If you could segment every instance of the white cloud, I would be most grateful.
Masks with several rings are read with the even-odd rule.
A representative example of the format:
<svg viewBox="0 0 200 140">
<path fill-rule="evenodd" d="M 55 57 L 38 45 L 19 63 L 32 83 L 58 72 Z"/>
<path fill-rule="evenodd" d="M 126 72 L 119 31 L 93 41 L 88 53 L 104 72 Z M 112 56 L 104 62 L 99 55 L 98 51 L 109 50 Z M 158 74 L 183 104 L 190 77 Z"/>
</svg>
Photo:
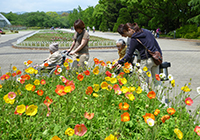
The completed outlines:
<svg viewBox="0 0 200 140">
<path fill-rule="evenodd" d="M 88 6 L 96 6 L 94 5 L 98 4 L 98 0 L 16 0 L 1 0 L 0 3 L 0 12 L 11 12 L 9 11 L 15 12 L 19 12 L 23 11 L 28 12 L 45 11 L 43 12 L 52 11 L 64 11 L 73 10 L 74 8 L 78 8 L 78 6 L 79 4 L 84 11 Z"/>
</svg>

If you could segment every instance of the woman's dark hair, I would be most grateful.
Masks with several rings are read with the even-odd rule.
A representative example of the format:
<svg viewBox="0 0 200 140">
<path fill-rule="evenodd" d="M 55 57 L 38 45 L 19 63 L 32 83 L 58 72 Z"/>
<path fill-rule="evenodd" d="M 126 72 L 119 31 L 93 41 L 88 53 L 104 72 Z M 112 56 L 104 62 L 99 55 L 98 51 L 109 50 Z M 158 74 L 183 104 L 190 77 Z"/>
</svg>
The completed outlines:
<svg viewBox="0 0 200 140">
<path fill-rule="evenodd" d="M 118 27 L 117 32 L 122 35 L 124 34 L 123 30 L 124 24 L 120 24 Z"/>
<path fill-rule="evenodd" d="M 128 27 L 129 28 L 133 29 L 136 33 L 141 31 L 141 29 L 138 25 L 137 23 L 131 23 L 133 24 L 129 23 L 126 23 L 123 28 L 123 31 L 128 31 Z"/>
<path fill-rule="evenodd" d="M 85 27 L 85 26 L 84 22 L 80 19 L 79 19 L 74 22 L 74 26 L 75 30 L 78 29 L 82 29 L 82 31 Z"/>
</svg>

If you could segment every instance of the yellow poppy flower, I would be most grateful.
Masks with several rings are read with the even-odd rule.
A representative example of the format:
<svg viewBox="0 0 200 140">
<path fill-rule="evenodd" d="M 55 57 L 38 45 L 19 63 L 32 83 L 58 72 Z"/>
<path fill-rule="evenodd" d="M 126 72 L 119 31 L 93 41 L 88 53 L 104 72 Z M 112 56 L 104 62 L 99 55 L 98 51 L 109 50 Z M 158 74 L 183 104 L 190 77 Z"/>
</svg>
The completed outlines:
<svg viewBox="0 0 200 140">
<path fill-rule="evenodd" d="M 64 88 L 64 92 L 69 93 L 67 92 L 71 92 L 71 86 L 65 86 Z"/>
<path fill-rule="evenodd" d="M 100 87 L 99 84 L 93 84 L 93 90 L 96 92 L 98 92 Z"/>
<path fill-rule="evenodd" d="M 142 90 L 140 86 L 139 86 L 136 91 L 137 95 L 138 94 L 142 93 Z"/>
<path fill-rule="evenodd" d="M 27 107 L 23 104 L 18 106 L 17 107 L 17 113 L 19 113 L 20 114 L 25 112 L 26 108 Z"/>
<path fill-rule="evenodd" d="M 93 68 L 93 73 L 96 75 L 100 74 L 99 73 L 99 71 L 96 67 L 94 70 Z"/>
<path fill-rule="evenodd" d="M 12 67 L 13 71 L 16 71 L 18 69 L 16 68 L 18 67 L 14 66 Z"/>
<path fill-rule="evenodd" d="M 111 78 L 110 81 L 112 84 L 117 83 L 117 79 L 115 78 Z"/>
<path fill-rule="evenodd" d="M 146 75 L 149 77 L 151 77 L 151 73 L 149 72 L 150 71 L 146 72 Z"/>
<path fill-rule="evenodd" d="M 129 90 L 129 88 L 125 86 L 122 86 L 121 90 L 123 93 L 127 93 Z"/>
<path fill-rule="evenodd" d="M 68 59 L 68 62 L 71 63 L 74 61 L 72 59 Z"/>
<path fill-rule="evenodd" d="M 135 87 L 129 87 L 129 92 L 133 92 L 137 89 Z"/>
<path fill-rule="evenodd" d="M 37 78 L 34 82 L 35 85 L 40 85 L 40 82 Z"/>
<path fill-rule="evenodd" d="M 106 77 L 105 78 L 106 81 L 110 81 L 112 79 L 108 76 Z"/>
<path fill-rule="evenodd" d="M 104 139 L 107 140 L 117 140 L 117 137 L 113 136 L 115 135 L 110 134 L 109 136 Z"/>
<path fill-rule="evenodd" d="M 176 129 L 175 127 L 174 132 L 180 140 L 181 139 L 183 138 L 183 134 L 177 127 Z"/>
<path fill-rule="evenodd" d="M 38 106 L 36 105 L 32 105 L 28 106 L 28 107 L 26 111 L 26 115 L 31 116 L 33 116 L 37 114 L 37 110 Z"/>
<path fill-rule="evenodd" d="M 127 79 L 126 78 L 122 78 L 121 81 L 124 85 L 125 84 L 127 83 Z"/>
<path fill-rule="evenodd" d="M 70 128 L 67 128 L 65 132 L 65 135 L 72 136 L 74 135 L 74 129 Z"/>
<path fill-rule="evenodd" d="M 143 71 L 147 71 L 149 69 L 146 67 L 147 66 L 143 67 Z"/>
<path fill-rule="evenodd" d="M 93 97 L 98 97 L 100 96 L 96 93 L 93 93 Z"/>
</svg>

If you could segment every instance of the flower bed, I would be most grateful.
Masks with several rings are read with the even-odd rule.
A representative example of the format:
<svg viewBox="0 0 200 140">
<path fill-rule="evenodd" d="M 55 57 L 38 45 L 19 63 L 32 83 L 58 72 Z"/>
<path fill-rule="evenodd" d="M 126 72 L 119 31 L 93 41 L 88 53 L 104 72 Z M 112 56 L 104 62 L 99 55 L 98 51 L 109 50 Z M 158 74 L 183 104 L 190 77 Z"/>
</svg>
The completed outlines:
<svg viewBox="0 0 200 140">
<path fill-rule="evenodd" d="M 27 47 L 47 47 L 48 49 L 49 44 L 51 44 L 53 42 L 58 42 L 60 47 L 70 47 L 73 41 L 73 39 L 74 33 L 65 32 L 57 30 L 41 30 L 40 32 L 33 35 L 34 36 L 29 37 L 25 40 L 24 41 L 17 44 L 17 45 Z M 103 46 L 115 46 L 116 42 L 116 41 L 108 39 L 100 38 L 101 37 L 90 36 L 90 39 L 88 43 L 89 47 L 91 47 L 96 46 L 94 47 Z"/>
<path fill-rule="evenodd" d="M 150 140 L 157 139 L 161 140 L 172 139 L 199 139 L 200 131 L 198 116 L 199 107 L 193 115 L 189 115 L 185 107 L 187 105 L 192 105 L 193 101 L 188 94 L 190 90 L 189 85 L 182 87 L 182 92 L 178 95 L 168 104 L 162 104 L 159 100 L 164 90 L 170 92 L 175 86 L 175 81 L 171 79 L 168 85 L 161 90 L 152 89 L 152 87 L 145 91 L 138 79 L 142 71 L 147 73 L 149 69 L 139 69 L 131 67 L 127 62 L 123 68 L 124 71 L 116 75 L 110 62 L 104 62 L 94 58 L 94 67 L 88 67 L 86 71 L 81 72 L 70 69 L 71 58 L 66 60 L 63 68 L 57 66 L 57 69 L 52 77 L 43 76 L 36 78 L 37 71 L 32 67 L 26 68 L 24 71 L 18 70 L 14 65 L 10 71 L 5 74 L 1 75 L 0 94 L 1 103 L 0 120 L 1 131 L 0 135 L 1 139 L 37 139 L 48 140 L 63 139 L 92 140 L 94 139 L 99 140 L 103 139 L 107 140 L 114 139 L 132 140 L 137 139 Z M 32 65 L 30 60 L 24 63 L 27 66 Z M 157 75 L 159 81 L 162 76 Z M 159 92 L 161 93 L 159 97 Z"/>
</svg>

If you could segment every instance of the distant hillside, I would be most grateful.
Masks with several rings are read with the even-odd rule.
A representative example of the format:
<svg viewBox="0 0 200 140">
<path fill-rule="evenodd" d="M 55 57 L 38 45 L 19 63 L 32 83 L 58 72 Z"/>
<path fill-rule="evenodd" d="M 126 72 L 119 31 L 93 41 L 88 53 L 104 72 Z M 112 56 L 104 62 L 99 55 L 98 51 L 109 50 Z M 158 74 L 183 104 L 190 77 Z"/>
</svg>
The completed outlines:
<svg viewBox="0 0 200 140">
<path fill-rule="evenodd" d="M 70 11 L 56 11 L 55 12 L 59 14 L 57 15 L 60 15 L 65 12 L 65 13 L 69 13 L 74 11 L 72 10 L 68 10 Z M 28 13 L 30 12 L 28 12 L 22 11 L 20 12 L 14 12 L 19 15 L 21 14 Z M 7 14 L 7 13 L 6 12 L 6 14 Z M 53 12 L 54 12 L 54 11 L 53 11 Z"/>
<path fill-rule="evenodd" d="M 56 12 L 60 15 L 65 12 L 65 13 L 69 13 L 74 11 L 72 10 L 68 10 L 70 11 L 62 11 Z"/>
</svg>

